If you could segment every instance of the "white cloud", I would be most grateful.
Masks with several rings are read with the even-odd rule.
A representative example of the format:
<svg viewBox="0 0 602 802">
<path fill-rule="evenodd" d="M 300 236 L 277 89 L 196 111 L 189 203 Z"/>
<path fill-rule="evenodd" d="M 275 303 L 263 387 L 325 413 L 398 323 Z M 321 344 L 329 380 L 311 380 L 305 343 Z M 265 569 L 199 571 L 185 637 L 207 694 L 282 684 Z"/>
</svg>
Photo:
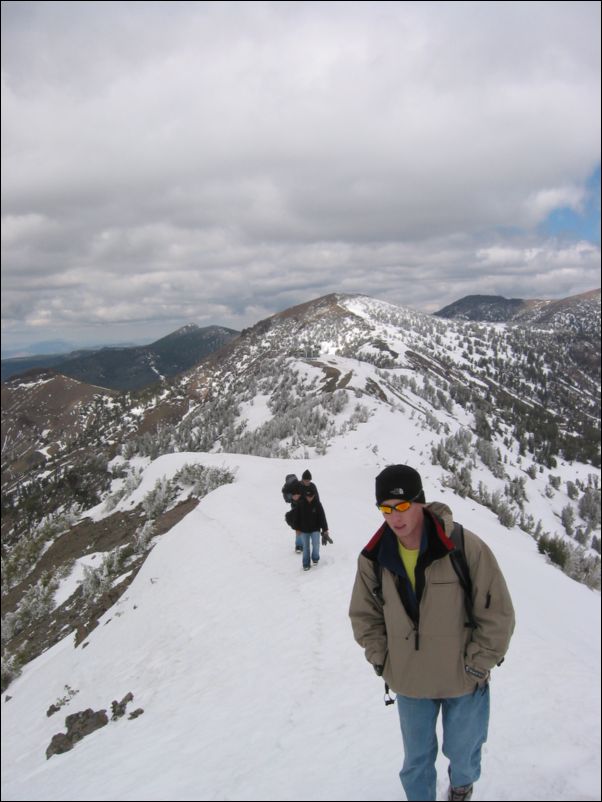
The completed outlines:
<svg viewBox="0 0 602 802">
<path fill-rule="evenodd" d="M 48 220 L 43 215 L 31 213 L 22 215 L 7 215 L 3 217 L 2 224 L 1 238 L 3 247 L 9 247 L 14 244 L 19 245 L 48 231 Z"/>
<path fill-rule="evenodd" d="M 150 322 L 154 314 L 175 325 L 226 309 L 226 322 L 252 323 L 251 310 L 277 311 L 293 291 L 300 301 L 334 288 L 378 294 L 377 278 L 403 284 L 405 303 L 437 308 L 459 296 L 467 284 L 503 288 L 510 263 L 493 261 L 496 248 L 538 251 L 537 276 L 556 275 L 558 261 L 574 258 L 563 243 L 541 239 L 535 227 L 557 208 L 583 209 L 586 181 L 600 160 L 599 5 L 592 3 L 516 4 L 336 3 L 302 4 L 228 3 L 8 3 L 3 3 L 3 256 L 5 332 L 21 329 L 26 318 L 63 324 L 66 318 L 113 319 Z M 599 251 L 565 267 L 583 272 L 561 287 L 590 288 L 590 262 L 599 260 Z M 513 285 L 518 295 L 530 297 L 532 284 L 523 258 L 523 274 Z"/>
<path fill-rule="evenodd" d="M 534 225 L 543 221 L 550 213 L 556 209 L 568 208 L 575 210 L 579 210 L 583 203 L 585 196 L 585 187 L 566 186 L 549 189 L 543 189 L 538 191 L 531 197 L 526 199 L 525 204 L 527 219 Z"/>
</svg>

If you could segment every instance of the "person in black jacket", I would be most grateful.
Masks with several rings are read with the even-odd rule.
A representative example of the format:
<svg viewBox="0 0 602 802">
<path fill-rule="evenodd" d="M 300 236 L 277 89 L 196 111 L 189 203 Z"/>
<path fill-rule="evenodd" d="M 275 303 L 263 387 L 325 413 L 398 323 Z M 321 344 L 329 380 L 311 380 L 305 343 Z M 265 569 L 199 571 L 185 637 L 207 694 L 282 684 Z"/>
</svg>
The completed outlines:
<svg viewBox="0 0 602 802">
<path fill-rule="evenodd" d="M 308 571 L 310 567 L 310 542 L 311 544 L 311 563 L 317 565 L 320 558 L 320 534 L 324 545 L 328 542 L 332 542 L 329 537 L 328 525 L 323 507 L 320 501 L 316 498 L 315 489 L 310 486 L 304 488 L 302 497 L 292 512 L 292 526 L 301 537 L 303 544 L 303 556 L 302 560 L 303 570 Z"/>
</svg>

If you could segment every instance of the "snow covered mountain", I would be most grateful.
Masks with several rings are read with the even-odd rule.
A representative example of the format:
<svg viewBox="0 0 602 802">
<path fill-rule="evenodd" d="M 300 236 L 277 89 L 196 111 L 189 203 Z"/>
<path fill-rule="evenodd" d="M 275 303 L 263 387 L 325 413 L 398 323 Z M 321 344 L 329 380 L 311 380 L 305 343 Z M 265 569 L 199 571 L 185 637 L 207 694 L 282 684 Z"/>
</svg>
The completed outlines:
<svg viewBox="0 0 602 802">
<path fill-rule="evenodd" d="M 380 708 L 380 690 L 352 639 L 346 613 L 357 553 L 379 523 L 373 505 L 373 477 L 386 463 L 407 461 L 423 473 L 428 498 L 445 498 L 459 520 L 483 535 L 499 556 L 517 602 L 518 629 L 509 659 L 499 671 L 499 731 L 494 714 L 489 775 L 480 787 L 481 799 L 592 799 L 599 795 L 598 708 L 591 696 L 599 690 L 599 592 L 600 561 L 599 341 L 522 328 L 443 320 L 361 296 L 331 295 L 283 312 L 253 326 L 202 363 L 156 392 L 95 399 L 94 435 L 56 442 L 48 431 L 38 468 L 5 480 L 3 504 L 3 688 L 10 682 L 4 713 L 3 799 L 393 799 L 399 796 L 400 743 L 395 715 Z M 285 510 L 279 491 L 286 474 L 310 467 L 324 501 L 335 543 L 325 549 L 319 569 L 304 576 L 282 518 Z M 112 721 L 67 752 L 45 759 L 45 749 L 68 713 L 107 708 L 130 692 L 145 711 L 138 719 Z M 367 764 L 376 737 L 379 756 Z M 51 703 L 59 711 L 45 719 Z"/>
<path fill-rule="evenodd" d="M 207 401 L 220 398 L 221 423 L 202 439 L 204 446 L 214 447 L 216 434 L 222 447 L 250 432 L 237 407 L 258 397 L 270 400 L 270 420 L 278 423 L 269 447 L 276 454 L 277 441 L 289 449 L 293 442 L 282 435 L 281 412 L 291 413 L 294 403 L 343 389 L 359 398 L 373 396 L 408 413 L 414 403 L 426 414 L 449 402 L 473 412 L 472 406 L 480 406 L 484 416 L 500 419 L 499 426 L 508 425 L 518 440 L 524 437 L 515 419 L 528 417 L 535 450 L 552 452 L 580 450 L 580 457 L 599 459 L 599 447 L 591 433 L 599 419 L 599 339 L 576 342 L 557 334 L 512 327 L 492 326 L 439 320 L 434 317 L 361 296 L 331 295 L 286 311 L 257 324 L 185 377 L 174 389 L 187 395 L 192 407 L 183 424 L 177 426 L 180 432 L 194 429 L 190 422 L 206 415 Z M 534 430 L 543 420 L 550 424 L 549 431 L 540 437 Z M 269 424 L 262 433 L 269 438 Z"/>
</svg>

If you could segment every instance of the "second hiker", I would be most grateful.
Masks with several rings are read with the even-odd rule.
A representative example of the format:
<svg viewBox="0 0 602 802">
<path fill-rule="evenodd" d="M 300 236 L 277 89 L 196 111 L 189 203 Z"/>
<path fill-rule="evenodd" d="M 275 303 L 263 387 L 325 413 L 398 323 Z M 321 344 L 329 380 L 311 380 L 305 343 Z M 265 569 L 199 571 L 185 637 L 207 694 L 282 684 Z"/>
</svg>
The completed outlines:
<svg viewBox="0 0 602 802">
<path fill-rule="evenodd" d="M 323 506 L 316 497 L 314 488 L 310 485 L 302 488 L 302 494 L 301 499 L 291 512 L 291 525 L 301 537 L 303 546 L 302 564 L 305 571 L 309 570 L 312 563 L 317 566 L 320 558 L 320 537 L 324 545 L 328 542 L 332 542 L 329 536 L 328 526 Z"/>
</svg>

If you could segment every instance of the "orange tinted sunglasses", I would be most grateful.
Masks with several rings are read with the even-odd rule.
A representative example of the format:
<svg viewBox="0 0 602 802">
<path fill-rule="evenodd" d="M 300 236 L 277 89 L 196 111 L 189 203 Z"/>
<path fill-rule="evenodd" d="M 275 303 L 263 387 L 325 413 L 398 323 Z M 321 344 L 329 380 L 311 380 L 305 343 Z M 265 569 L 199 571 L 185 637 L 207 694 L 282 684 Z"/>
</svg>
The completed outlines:
<svg viewBox="0 0 602 802">
<path fill-rule="evenodd" d="M 393 511 L 404 512 L 408 510 L 411 507 L 412 503 L 411 501 L 402 501 L 397 504 L 393 506 L 388 505 L 384 504 L 377 504 L 377 507 L 380 512 L 386 515 L 392 514 Z"/>
</svg>

